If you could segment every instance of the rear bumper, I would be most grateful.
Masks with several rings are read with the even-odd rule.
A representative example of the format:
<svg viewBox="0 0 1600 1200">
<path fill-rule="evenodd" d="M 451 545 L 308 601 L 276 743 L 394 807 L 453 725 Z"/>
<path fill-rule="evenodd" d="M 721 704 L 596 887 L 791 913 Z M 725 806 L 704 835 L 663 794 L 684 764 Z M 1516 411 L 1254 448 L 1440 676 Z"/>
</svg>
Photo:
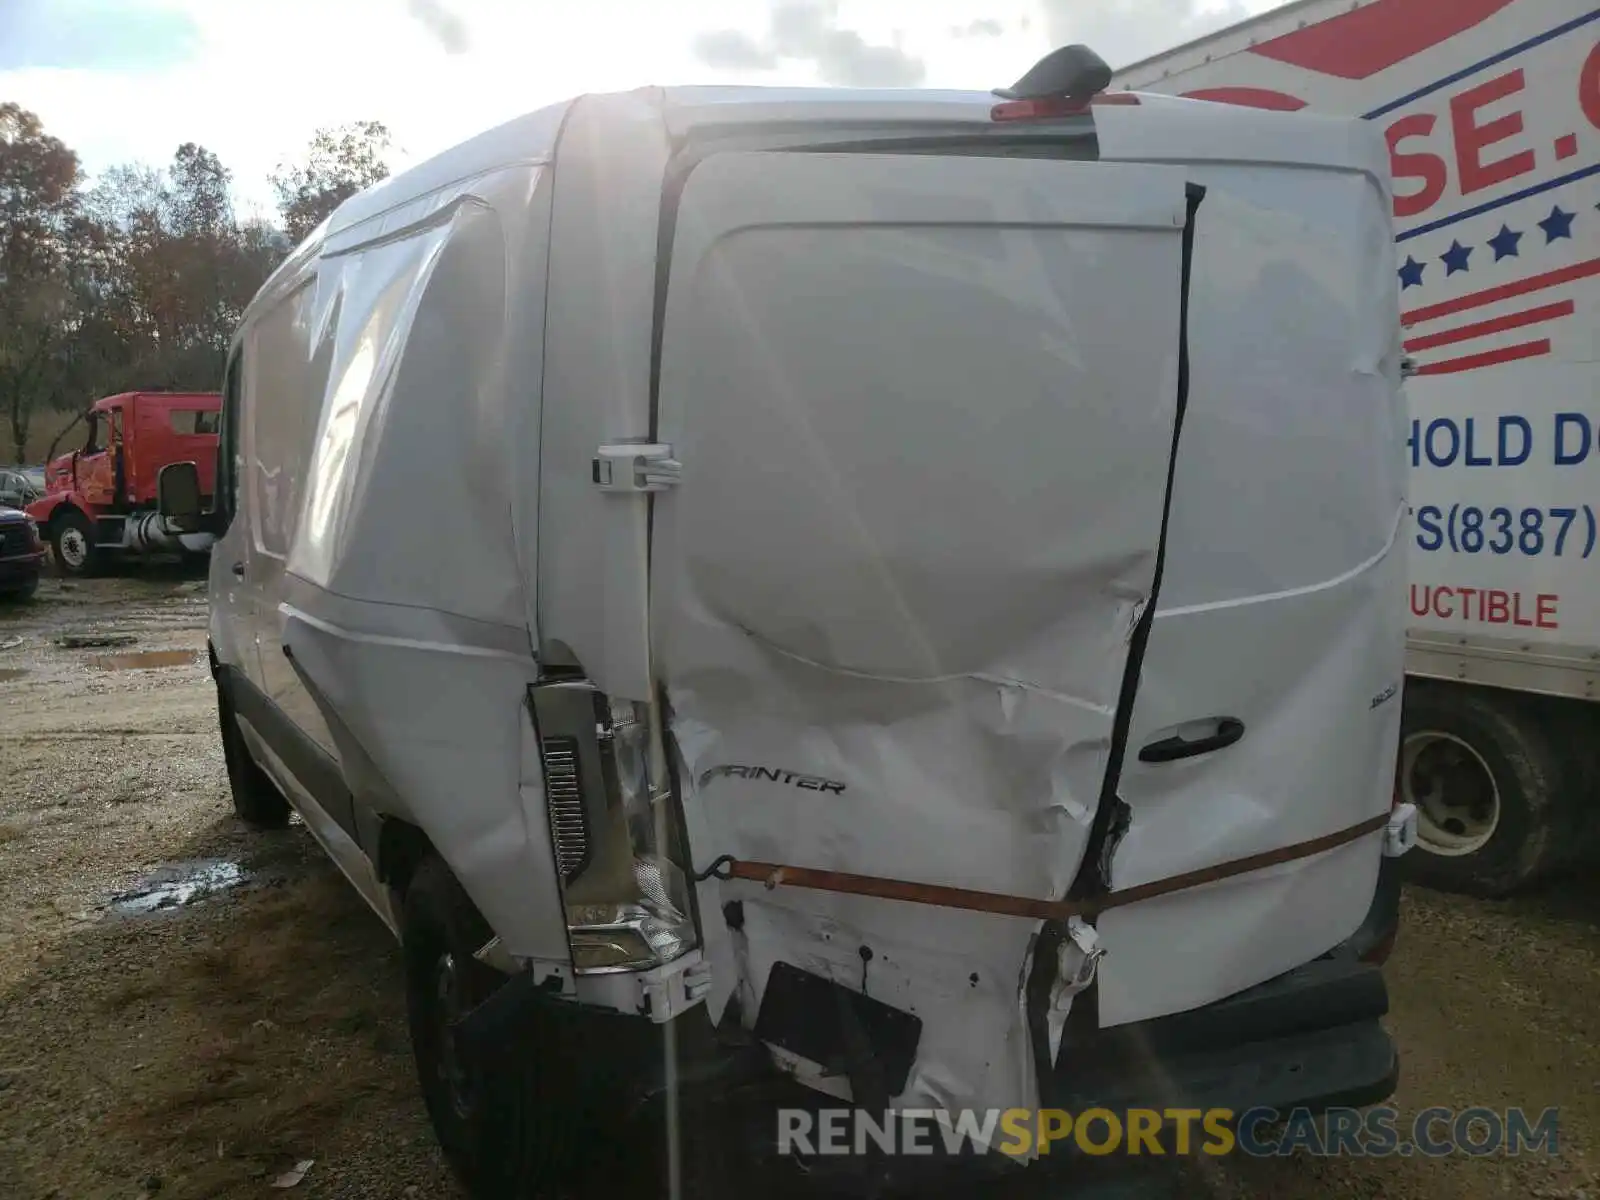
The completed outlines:
<svg viewBox="0 0 1600 1200">
<path fill-rule="evenodd" d="M 1254 1107 L 1319 1110 L 1376 1103 L 1391 1095 L 1398 1080 L 1398 1055 L 1380 1020 L 1388 1008 L 1386 989 L 1379 968 L 1344 954 L 1311 962 L 1278 978 L 1201 1009 L 1106 1031 L 1092 1044 L 1073 1047 L 1062 1059 L 1052 1104 L 1075 1112 L 1090 1107 L 1230 1109 L 1237 1114 Z"/>
<path fill-rule="evenodd" d="M 1388 1006 L 1380 971 L 1342 951 L 1204 1009 L 1108 1032 L 1099 1050 L 1062 1060 L 1061 1078 L 1040 1106 L 1080 1114 L 1096 1108 L 1126 1115 L 1130 1109 L 1230 1110 L 1240 1138 L 1280 1114 L 1379 1103 L 1391 1094 L 1398 1080 L 1398 1055 L 1379 1020 Z M 659 1042 L 635 1058 L 652 1066 L 633 1077 L 627 1123 L 651 1140 L 665 1140 L 667 1129 L 687 1130 L 717 1147 L 715 1156 L 756 1189 L 776 1169 L 780 1176 L 803 1170 L 813 1187 L 839 1196 L 876 1195 L 879 1187 L 929 1192 L 984 1178 L 1012 1180 L 1020 1163 L 1001 1152 L 978 1153 L 970 1146 L 946 1153 L 936 1134 L 917 1155 L 804 1156 L 803 1162 L 779 1152 L 779 1109 L 812 1114 L 809 1129 L 822 1129 L 823 1113 L 842 1105 L 775 1072 L 761 1047 L 731 1030 L 688 1036 L 688 1029 L 705 1022 L 698 1008 L 676 1026 L 678 1061 L 670 1075 L 658 1070 L 670 1057 Z M 1046 1173 L 1077 1163 L 1090 1170 L 1092 1164 L 1069 1139 L 1034 1165 Z M 1168 1119 L 1157 1135 L 1169 1154 L 1177 1152 L 1176 1124 Z M 665 1028 L 621 1017 L 645 1039 L 666 1037 Z M 1120 1161 L 1102 1169 L 1115 1173 L 1145 1160 Z M 1076 1172 L 1068 1177 L 1081 1183 L 1101 1178 Z M 1141 1196 L 1147 1180 L 1125 1194 Z"/>
<path fill-rule="evenodd" d="M 1385 859 L 1368 917 L 1347 942 L 1295 970 L 1202 1008 L 1124 1027 L 1096 1030 L 1064 1047 L 1054 1078 L 1041 1081 L 1041 1106 L 1081 1113 L 1088 1109 L 1229 1109 L 1236 1119 L 1253 1109 L 1322 1111 L 1332 1107 L 1376 1104 L 1391 1095 L 1398 1081 L 1398 1052 L 1380 1023 L 1389 1005 L 1380 967 L 1364 958 L 1392 943 L 1398 920 L 1398 861 Z M 775 1071 L 764 1047 L 736 1026 L 712 1031 L 701 1006 L 662 1026 L 640 1017 L 586 1011 L 543 995 L 525 979 L 482 1010 L 481 1051 L 502 1056 L 521 1040 L 514 1029 L 536 1009 L 569 1024 L 570 1036 L 593 1046 L 593 1081 L 606 1079 L 613 1090 L 604 1111 L 630 1125 L 691 1127 L 749 1165 L 777 1156 L 777 1108 L 818 1111 L 840 1105 Z M 847 1192 L 862 1180 L 943 1181 L 951 1170 L 1009 1173 L 1017 1165 L 1002 1154 L 944 1156 L 935 1149 L 930 1157 L 812 1159 L 806 1170 Z"/>
<path fill-rule="evenodd" d="M 1400 881 L 1397 859 L 1384 858 L 1369 913 L 1354 935 L 1324 955 L 1276 978 L 1197 1009 L 1116 1028 L 1096 1030 L 1062 1051 L 1049 1102 L 1072 1111 L 1095 1105 L 1117 1108 L 1152 1107 L 1228 1108 L 1238 1112 L 1254 1107 L 1323 1109 L 1377 1103 L 1392 1094 L 1398 1080 L 1398 1054 L 1380 1022 L 1388 1010 L 1387 990 L 1377 961 L 1386 956 L 1398 929 Z"/>
</svg>

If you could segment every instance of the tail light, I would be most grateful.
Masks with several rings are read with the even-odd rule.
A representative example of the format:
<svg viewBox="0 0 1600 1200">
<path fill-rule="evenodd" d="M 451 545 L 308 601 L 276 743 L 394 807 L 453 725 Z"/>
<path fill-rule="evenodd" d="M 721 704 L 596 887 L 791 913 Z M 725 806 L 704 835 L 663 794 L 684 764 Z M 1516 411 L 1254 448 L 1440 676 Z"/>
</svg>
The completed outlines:
<svg viewBox="0 0 1600 1200">
<path fill-rule="evenodd" d="M 609 698 L 588 681 L 572 680 L 535 686 L 530 690 L 544 769 L 547 811 L 575 971 L 583 973 L 648 969 L 673 960 L 697 945 L 687 875 L 673 855 L 676 825 L 673 794 L 665 782 L 649 705 Z"/>
<path fill-rule="evenodd" d="M 589 825 L 579 773 L 576 739 L 565 737 L 552 737 L 543 740 L 541 747 L 544 765 L 546 801 L 558 871 L 563 881 L 571 881 L 586 867 L 591 857 Z"/>
</svg>

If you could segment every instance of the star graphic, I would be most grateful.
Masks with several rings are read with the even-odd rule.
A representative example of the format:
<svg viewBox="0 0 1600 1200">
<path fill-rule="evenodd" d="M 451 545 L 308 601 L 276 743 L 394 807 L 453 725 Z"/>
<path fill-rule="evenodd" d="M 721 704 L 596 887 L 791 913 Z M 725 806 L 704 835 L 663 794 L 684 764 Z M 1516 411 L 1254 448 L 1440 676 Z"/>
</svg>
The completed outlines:
<svg viewBox="0 0 1600 1200">
<path fill-rule="evenodd" d="M 1509 256 L 1514 257 L 1519 256 L 1518 244 L 1523 234 L 1519 231 L 1513 231 L 1503 224 L 1500 232 L 1486 243 L 1494 250 L 1495 261 L 1499 261 L 1503 258 Z"/>
<path fill-rule="evenodd" d="M 1545 233 L 1547 244 L 1561 238 L 1571 238 L 1571 224 L 1576 214 L 1563 211 L 1557 204 L 1552 210 L 1550 216 L 1537 223 Z"/>
<path fill-rule="evenodd" d="M 1415 286 L 1421 286 L 1425 264 L 1417 261 L 1409 255 L 1406 261 L 1399 269 L 1398 274 L 1402 284 L 1402 290 Z"/>
<path fill-rule="evenodd" d="M 1447 277 L 1460 271 L 1465 272 L 1469 270 L 1468 260 L 1471 253 L 1471 247 L 1463 246 L 1457 240 L 1453 240 L 1450 249 L 1441 256 L 1441 261 L 1445 263 L 1447 270 Z"/>
</svg>

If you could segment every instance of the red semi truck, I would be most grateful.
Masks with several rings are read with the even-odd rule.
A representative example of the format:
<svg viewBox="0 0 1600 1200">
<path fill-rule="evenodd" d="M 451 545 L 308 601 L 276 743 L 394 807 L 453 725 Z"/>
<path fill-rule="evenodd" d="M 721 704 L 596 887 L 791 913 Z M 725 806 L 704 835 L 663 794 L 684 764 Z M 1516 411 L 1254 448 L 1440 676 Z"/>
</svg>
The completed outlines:
<svg viewBox="0 0 1600 1200">
<path fill-rule="evenodd" d="M 203 490 L 209 495 L 214 485 L 221 405 L 219 393 L 181 393 L 131 392 L 100 399 L 85 412 L 88 434 L 83 447 L 50 460 L 46 470 L 46 494 L 25 509 L 48 539 L 60 571 L 70 575 L 94 575 L 113 556 L 126 552 L 203 555 L 210 549 L 211 535 L 170 532 L 157 511 L 157 478 L 162 467 L 174 462 L 197 462 Z"/>
</svg>

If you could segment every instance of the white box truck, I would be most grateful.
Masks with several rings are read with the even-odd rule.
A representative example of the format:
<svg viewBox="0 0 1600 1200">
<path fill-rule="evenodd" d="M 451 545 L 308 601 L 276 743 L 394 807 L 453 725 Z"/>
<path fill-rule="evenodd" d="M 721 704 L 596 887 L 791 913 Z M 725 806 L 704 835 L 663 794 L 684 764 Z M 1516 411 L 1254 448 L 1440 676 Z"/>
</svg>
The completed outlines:
<svg viewBox="0 0 1600 1200">
<path fill-rule="evenodd" d="M 1401 318 L 1413 371 L 1405 452 L 1410 469 L 1408 530 L 1410 628 L 1400 781 L 1403 794 L 1419 807 L 1419 852 L 1406 858 L 1412 875 L 1440 886 L 1487 895 L 1506 894 L 1593 850 L 1598 812 L 1592 784 L 1600 726 L 1600 443 L 1600 7 L 1587 0 L 1303 0 L 1119 71 L 1113 86 L 1270 109 L 1364 116 L 1382 129 L 1391 152 Z"/>
<path fill-rule="evenodd" d="M 996 1135 L 990 1109 L 1363 1104 L 1388 1095 L 1397 1076 L 1380 967 L 1398 920 L 1393 866 L 1415 826 L 1392 801 L 1404 651 L 1401 361 L 1388 159 L 1378 133 L 1350 118 L 1264 113 L 1157 97 L 1140 104 L 1092 103 L 1111 71 L 1076 51 L 1041 62 L 1009 94 L 686 89 L 585 96 L 508 123 L 348 201 L 284 263 L 251 304 L 227 359 L 216 509 L 202 514 L 193 463 L 162 473 L 162 512 L 177 526 L 214 531 L 209 648 L 238 815 L 271 826 L 295 810 L 402 944 L 419 1077 L 443 1147 L 476 1196 L 534 1194 L 598 1147 L 616 1154 L 617 1117 L 635 1105 L 779 1083 L 829 1106 L 850 1100 L 891 1132 L 936 1110 Z"/>
</svg>

